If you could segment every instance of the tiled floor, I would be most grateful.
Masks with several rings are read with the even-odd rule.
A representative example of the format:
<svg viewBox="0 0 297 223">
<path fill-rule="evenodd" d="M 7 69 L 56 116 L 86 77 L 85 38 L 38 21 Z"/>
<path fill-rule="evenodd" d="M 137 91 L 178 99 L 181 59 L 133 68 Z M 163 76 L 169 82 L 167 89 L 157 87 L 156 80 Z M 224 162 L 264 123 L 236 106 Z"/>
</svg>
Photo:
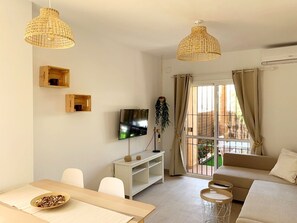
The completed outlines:
<svg viewBox="0 0 297 223">
<path fill-rule="evenodd" d="M 134 200 L 136 200 L 155 205 L 156 209 L 145 219 L 145 223 L 203 223 L 203 206 L 200 197 L 200 190 L 206 188 L 208 184 L 208 180 L 201 179 L 190 177 L 184 176 L 172 177 L 166 176 L 164 184 L 160 183 L 153 185 L 145 190 L 134 196 Z M 238 216 L 242 206 L 242 204 L 232 202 L 232 210 L 230 223 L 235 222 Z"/>
</svg>

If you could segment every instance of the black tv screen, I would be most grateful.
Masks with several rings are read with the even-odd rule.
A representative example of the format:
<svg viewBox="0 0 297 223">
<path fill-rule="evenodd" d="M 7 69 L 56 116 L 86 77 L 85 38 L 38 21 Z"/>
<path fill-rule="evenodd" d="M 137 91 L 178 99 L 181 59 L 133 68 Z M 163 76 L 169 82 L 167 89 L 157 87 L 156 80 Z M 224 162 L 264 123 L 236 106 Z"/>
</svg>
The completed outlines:
<svg viewBox="0 0 297 223">
<path fill-rule="evenodd" d="M 148 121 L 148 114 L 149 110 L 147 109 L 121 109 L 120 112 L 119 132 L 118 136 L 119 140 L 126 139 L 139 136 L 147 135 Z"/>
</svg>

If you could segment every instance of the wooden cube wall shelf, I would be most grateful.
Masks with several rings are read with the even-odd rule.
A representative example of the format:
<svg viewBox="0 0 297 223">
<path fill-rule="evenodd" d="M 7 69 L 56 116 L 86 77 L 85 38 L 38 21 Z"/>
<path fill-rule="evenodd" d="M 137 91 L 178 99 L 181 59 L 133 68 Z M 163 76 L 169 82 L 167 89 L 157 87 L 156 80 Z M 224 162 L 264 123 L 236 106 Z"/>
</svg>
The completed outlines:
<svg viewBox="0 0 297 223">
<path fill-rule="evenodd" d="M 70 83 L 70 70 L 68 69 L 51 66 L 41 66 L 40 68 L 39 85 L 40 87 L 44 87 L 63 88 L 68 88 Z"/>
<path fill-rule="evenodd" d="M 91 111 L 91 95 L 84 95 L 70 94 L 66 94 L 65 100 L 66 100 L 65 106 L 66 108 L 66 112 L 72 112 L 87 111 Z"/>
</svg>

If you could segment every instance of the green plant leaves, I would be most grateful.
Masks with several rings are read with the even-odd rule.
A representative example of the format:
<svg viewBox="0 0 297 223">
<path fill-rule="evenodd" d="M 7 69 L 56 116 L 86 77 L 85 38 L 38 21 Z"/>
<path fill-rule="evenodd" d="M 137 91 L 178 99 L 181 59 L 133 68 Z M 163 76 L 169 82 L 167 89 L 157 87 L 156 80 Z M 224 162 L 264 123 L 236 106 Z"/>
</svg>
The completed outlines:
<svg viewBox="0 0 297 223">
<path fill-rule="evenodd" d="M 158 125 L 160 124 L 161 126 L 161 131 L 163 132 L 167 126 L 168 127 L 170 125 L 169 114 L 169 106 L 167 102 L 165 97 L 159 97 L 155 105 L 155 111 L 156 109 L 155 118 L 155 124 Z"/>
</svg>

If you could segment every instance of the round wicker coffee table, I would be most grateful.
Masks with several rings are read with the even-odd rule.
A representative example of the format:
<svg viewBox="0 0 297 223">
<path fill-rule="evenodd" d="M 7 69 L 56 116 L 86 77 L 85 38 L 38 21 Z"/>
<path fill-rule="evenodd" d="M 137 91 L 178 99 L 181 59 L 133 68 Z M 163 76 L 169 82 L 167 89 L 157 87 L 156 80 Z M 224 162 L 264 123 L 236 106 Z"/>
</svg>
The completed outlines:
<svg viewBox="0 0 297 223">
<path fill-rule="evenodd" d="M 208 222 L 225 223 L 229 223 L 233 196 L 231 192 L 226 190 L 216 189 L 207 188 L 200 191 L 200 195 L 202 199 L 203 207 L 204 211 L 203 212 L 203 222 Z"/>
</svg>

